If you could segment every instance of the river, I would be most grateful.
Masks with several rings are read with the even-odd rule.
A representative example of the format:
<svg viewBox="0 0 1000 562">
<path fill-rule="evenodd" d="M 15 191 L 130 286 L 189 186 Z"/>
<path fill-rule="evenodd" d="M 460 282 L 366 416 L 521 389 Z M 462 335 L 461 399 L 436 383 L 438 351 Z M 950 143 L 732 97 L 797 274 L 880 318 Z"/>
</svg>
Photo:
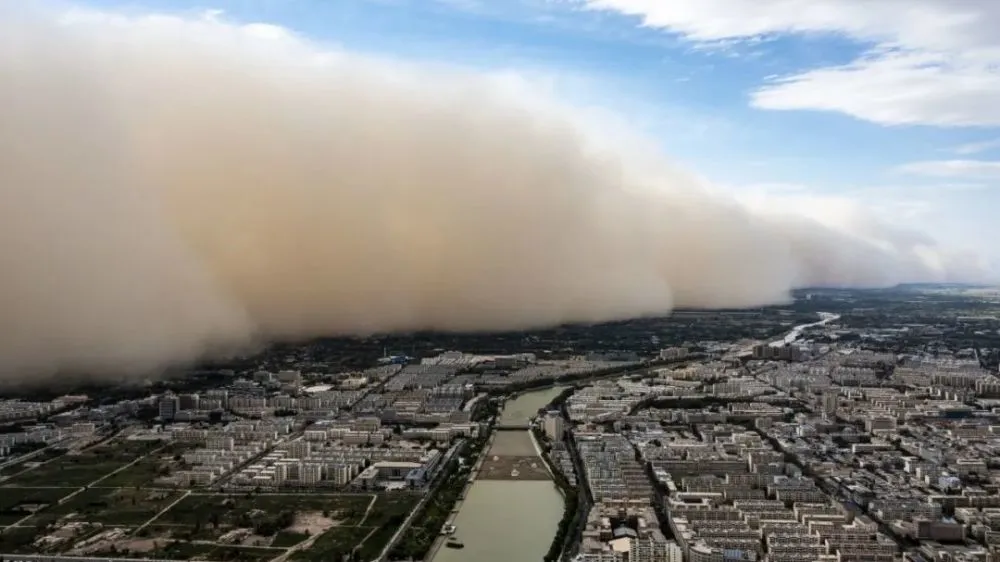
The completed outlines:
<svg viewBox="0 0 1000 562">
<path fill-rule="evenodd" d="M 562 496 L 553 482 L 536 480 L 477 480 L 472 485 L 454 521 L 457 530 L 454 536 L 465 545 L 464 549 L 441 548 L 434 556 L 433 562 L 540 562 L 548 551 L 563 513 L 564 505 Z M 525 393 L 507 402 L 501 414 L 502 423 L 525 424 L 538 410 L 562 392 L 563 388 L 557 387 Z M 523 455 L 527 452 L 535 452 L 528 431 L 504 431 L 499 434 L 489 453 L 501 455 Z"/>
<path fill-rule="evenodd" d="M 559 386 L 523 393 L 515 398 L 507 401 L 500 415 L 500 424 L 509 424 L 513 425 L 526 424 L 537 414 L 538 410 L 556 398 L 566 387 Z"/>
<path fill-rule="evenodd" d="M 771 346 L 780 346 L 793 344 L 800 338 L 803 331 L 808 328 L 816 326 L 825 325 L 831 322 L 838 320 L 841 316 L 837 314 L 820 312 L 821 321 L 795 326 L 782 340 L 772 343 Z"/>
</svg>

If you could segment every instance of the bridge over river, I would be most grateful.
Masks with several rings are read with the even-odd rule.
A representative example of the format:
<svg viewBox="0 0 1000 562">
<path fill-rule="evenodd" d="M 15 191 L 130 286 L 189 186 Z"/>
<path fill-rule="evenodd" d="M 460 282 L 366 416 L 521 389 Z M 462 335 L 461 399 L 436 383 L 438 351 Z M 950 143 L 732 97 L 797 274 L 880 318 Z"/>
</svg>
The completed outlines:
<svg viewBox="0 0 1000 562">
<path fill-rule="evenodd" d="M 475 480 L 465 494 L 459 510 L 452 522 L 457 528 L 454 536 L 466 546 L 461 550 L 442 548 L 444 541 L 439 540 L 427 559 L 436 562 L 502 562 L 539 560 L 546 554 L 553 539 L 564 509 L 564 499 L 551 478 L 528 429 L 530 418 L 564 390 L 559 387 L 525 393 L 507 402 L 499 420 L 499 431 L 495 432 L 486 453 L 480 458 L 479 469 Z"/>
<path fill-rule="evenodd" d="M 505 423 L 502 422 L 497 424 L 496 429 L 499 431 L 525 431 L 530 429 L 530 424 L 526 422 L 524 423 L 513 422 L 509 422 Z"/>
</svg>

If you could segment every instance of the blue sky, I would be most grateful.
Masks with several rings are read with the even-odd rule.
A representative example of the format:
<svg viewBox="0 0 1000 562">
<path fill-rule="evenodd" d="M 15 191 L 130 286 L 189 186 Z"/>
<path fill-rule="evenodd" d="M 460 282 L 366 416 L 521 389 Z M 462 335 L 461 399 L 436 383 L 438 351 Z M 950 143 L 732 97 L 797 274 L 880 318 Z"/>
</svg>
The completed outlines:
<svg viewBox="0 0 1000 562">
<path fill-rule="evenodd" d="M 917 227 L 950 244 L 967 246 L 997 256 L 991 244 L 1000 233 L 994 217 L 1000 206 L 1000 141 L 1000 85 L 996 70 L 1000 57 L 1000 41 L 991 30 L 1000 25 L 1000 8 L 994 0 L 882 0 L 875 5 L 865 0 L 335 0 L 143 0 L 126 4 L 116 0 L 89 0 L 90 6 L 178 12 L 218 9 L 236 21 L 278 24 L 318 41 L 360 52 L 494 70 L 511 70 L 552 80 L 557 94 L 571 102 L 601 107 L 656 139 L 667 156 L 682 167 L 737 192 L 789 190 L 807 197 L 843 196 L 870 206 L 890 221 Z"/>
</svg>

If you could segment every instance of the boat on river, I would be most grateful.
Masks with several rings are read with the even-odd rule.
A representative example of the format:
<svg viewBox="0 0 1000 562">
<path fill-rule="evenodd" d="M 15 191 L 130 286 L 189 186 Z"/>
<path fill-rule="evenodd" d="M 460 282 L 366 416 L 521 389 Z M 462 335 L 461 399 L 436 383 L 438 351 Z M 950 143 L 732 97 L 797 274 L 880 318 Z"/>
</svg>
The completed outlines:
<svg viewBox="0 0 1000 562">
<path fill-rule="evenodd" d="M 452 537 L 453 538 L 449 538 L 445 545 L 447 548 L 458 549 L 462 549 L 466 545 L 460 541 L 456 538 Z"/>
</svg>

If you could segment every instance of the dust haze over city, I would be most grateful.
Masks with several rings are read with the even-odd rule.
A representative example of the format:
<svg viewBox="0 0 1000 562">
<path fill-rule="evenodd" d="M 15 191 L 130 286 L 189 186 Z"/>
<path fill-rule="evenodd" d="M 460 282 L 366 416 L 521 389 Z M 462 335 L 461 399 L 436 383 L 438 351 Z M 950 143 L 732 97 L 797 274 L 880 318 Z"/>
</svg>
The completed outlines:
<svg viewBox="0 0 1000 562">
<path fill-rule="evenodd" d="M 826 217 L 821 209 L 794 208 L 786 212 L 744 203 L 671 165 L 665 153 L 650 167 L 647 146 L 604 141 L 598 127 L 570 106 L 501 75 L 365 56 L 310 42 L 278 27 L 231 22 L 223 15 L 124 15 L 9 1 L 0 3 L 0 263 L 0 371 L 7 382 L 71 371 L 135 375 L 268 341 L 417 330 L 492 331 L 668 314 L 675 307 L 746 307 L 783 302 L 794 287 L 882 287 L 904 282 L 980 281 L 991 275 L 976 257 L 941 247 L 924 234 L 901 229 L 855 208 Z"/>
</svg>

